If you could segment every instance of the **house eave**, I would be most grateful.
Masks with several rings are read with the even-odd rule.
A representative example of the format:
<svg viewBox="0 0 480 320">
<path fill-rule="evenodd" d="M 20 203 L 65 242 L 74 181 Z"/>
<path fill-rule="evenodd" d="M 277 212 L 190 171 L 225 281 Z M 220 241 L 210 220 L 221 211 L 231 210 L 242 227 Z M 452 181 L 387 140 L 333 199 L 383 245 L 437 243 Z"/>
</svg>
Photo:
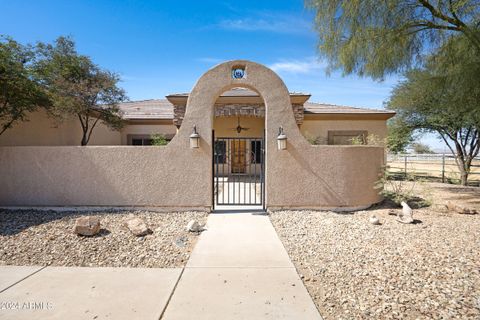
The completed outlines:
<svg viewBox="0 0 480 320">
<path fill-rule="evenodd" d="M 396 113 L 392 112 L 374 113 L 310 113 L 304 112 L 304 120 L 387 120 L 393 117 Z"/>
</svg>

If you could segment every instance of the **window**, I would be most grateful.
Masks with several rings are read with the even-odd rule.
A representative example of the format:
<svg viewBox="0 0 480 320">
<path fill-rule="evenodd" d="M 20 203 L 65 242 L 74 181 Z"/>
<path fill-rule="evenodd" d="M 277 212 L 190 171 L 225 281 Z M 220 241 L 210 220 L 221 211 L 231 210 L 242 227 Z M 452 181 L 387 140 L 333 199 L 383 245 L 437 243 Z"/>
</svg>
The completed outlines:
<svg viewBox="0 0 480 320">
<path fill-rule="evenodd" d="M 225 164 L 226 162 L 226 141 L 220 140 L 214 142 L 214 159 L 215 163 L 220 164 Z"/>
<path fill-rule="evenodd" d="M 252 163 L 257 164 L 261 164 L 263 159 L 262 158 L 262 141 L 260 140 L 253 140 L 252 139 L 251 144 Z"/>
<path fill-rule="evenodd" d="M 131 141 L 131 145 L 139 146 L 152 145 L 152 139 L 148 138 L 132 138 Z"/>
<path fill-rule="evenodd" d="M 358 141 L 362 144 L 366 144 L 366 140 L 368 132 L 361 130 L 354 131 L 356 130 L 347 130 L 343 131 L 328 131 L 328 145 L 353 145 L 354 141 Z"/>
</svg>

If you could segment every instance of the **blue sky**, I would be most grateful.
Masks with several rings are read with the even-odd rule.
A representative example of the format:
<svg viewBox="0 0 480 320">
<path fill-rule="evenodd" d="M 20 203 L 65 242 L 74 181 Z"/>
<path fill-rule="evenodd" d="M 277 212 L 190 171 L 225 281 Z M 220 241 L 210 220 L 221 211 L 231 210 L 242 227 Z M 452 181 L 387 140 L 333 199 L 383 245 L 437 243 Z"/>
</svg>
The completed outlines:
<svg viewBox="0 0 480 320">
<path fill-rule="evenodd" d="M 76 41 L 79 52 L 90 56 L 94 62 L 105 68 L 121 74 L 122 84 L 131 100 L 161 98 L 170 93 L 190 91 L 198 77 L 209 68 L 224 60 L 241 59 L 252 60 L 269 66 L 282 77 L 290 91 L 300 91 L 312 94 L 311 101 L 374 108 L 381 108 L 399 77 L 391 76 L 381 83 L 355 76 L 343 76 L 339 73 L 325 75 L 325 62 L 318 59 L 316 48 L 317 39 L 313 27 L 313 13 L 303 7 L 303 0 L 283 1 L 172 1 L 168 0 L 160 1 L 44 1 L 0 0 L 2 15 L 0 22 L 0 33 L 8 35 L 23 43 L 50 42 L 60 35 L 69 35 Z M 436 147 L 441 145 L 434 137 L 424 137 L 424 141 Z"/>
</svg>

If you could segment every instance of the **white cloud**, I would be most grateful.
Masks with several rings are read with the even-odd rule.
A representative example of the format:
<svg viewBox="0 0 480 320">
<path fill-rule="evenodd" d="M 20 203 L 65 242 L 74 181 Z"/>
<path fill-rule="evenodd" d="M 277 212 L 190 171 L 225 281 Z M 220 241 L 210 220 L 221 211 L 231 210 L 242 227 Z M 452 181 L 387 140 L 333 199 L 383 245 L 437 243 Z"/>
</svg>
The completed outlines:
<svg viewBox="0 0 480 320">
<path fill-rule="evenodd" d="M 279 13 L 255 13 L 253 16 L 239 19 L 228 19 L 220 21 L 218 26 L 223 29 L 251 32 L 261 31 L 268 32 L 292 34 L 308 34 L 313 33 L 312 21 L 303 17 L 295 15 Z"/>
<path fill-rule="evenodd" d="M 320 62 L 314 58 L 309 58 L 302 60 L 284 60 L 271 64 L 269 67 L 276 72 L 281 73 L 290 73 L 299 74 L 297 73 L 304 74 L 309 73 L 313 71 L 317 71 L 321 70 L 325 68 L 325 64 Z"/>
<path fill-rule="evenodd" d="M 218 58 L 210 57 L 204 57 L 196 59 L 197 61 L 206 63 L 211 64 L 217 64 L 223 61 L 225 60 L 223 60 Z"/>
</svg>

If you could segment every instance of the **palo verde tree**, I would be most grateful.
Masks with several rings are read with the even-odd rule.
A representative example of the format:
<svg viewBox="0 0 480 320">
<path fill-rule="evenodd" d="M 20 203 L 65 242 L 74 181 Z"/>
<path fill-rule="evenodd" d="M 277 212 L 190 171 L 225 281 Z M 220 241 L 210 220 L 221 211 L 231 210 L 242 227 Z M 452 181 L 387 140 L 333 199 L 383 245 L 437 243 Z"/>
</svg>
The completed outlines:
<svg viewBox="0 0 480 320">
<path fill-rule="evenodd" d="M 407 128 L 437 133 L 446 144 L 454 156 L 461 175 L 461 184 L 466 186 L 472 162 L 479 153 L 480 149 L 480 57 L 472 44 L 461 37 L 453 37 L 443 46 L 439 52 L 429 57 L 424 67 L 406 72 L 406 79 L 396 86 L 387 106 L 397 112 L 398 121 L 402 121 Z"/>
<path fill-rule="evenodd" d="M 10 38 L 6 37 L 0 37 L 0 135 L 13 126 L 16 122 L 25 121 L 28 117 L 28 113 L 35 111 L 39 107 L 47 107 L 49 104 L 49 99 L 42 87 L 38 85 L 33 76 L 32 67 L 35 57 L 35 55 L 31 47 L 22 45 Z"/>
<path fill-rule="evenodd" d="M 319 38 L 319 51 L 322 57 L 328 59 L 330 70 L 337 69 L 342 69 L 345 74 L 355 73 L 379 79 L 390 73 L 402 72 L 421 63 L 425 53 L 434 52 L 440 47 L 453 35 L 461 35 L 467 39 L 480 55 L 480 0 L 386 0 L 382 1 L 374 0 L 306 0 L 306 5 L 314 10 L 316 14 L 315 23 Z"/>
<path fill-rule="evenodd" d="M 54 44 L 38 44 L 37 49 L 40 58 L 36 64 L 36 71 L 38 78 L 49 94 L 52 104 L 48 109 L 50 115 L 60 122 L 73 116 L 79 119 L 82 129 L 81 146 L 87 145 L 97 124 L 101 122 L 112 129 L 120 129 L 123 125 L 119 110 L 118 103 L 127 100 L 124 90 L 118 87 L 119 78 L 117 74 L 102 69 L 93 63 L 89 57 L 77 53 L 74 42 L 70 38 L 64 37 L 59 37 Z"/>
</svg>

